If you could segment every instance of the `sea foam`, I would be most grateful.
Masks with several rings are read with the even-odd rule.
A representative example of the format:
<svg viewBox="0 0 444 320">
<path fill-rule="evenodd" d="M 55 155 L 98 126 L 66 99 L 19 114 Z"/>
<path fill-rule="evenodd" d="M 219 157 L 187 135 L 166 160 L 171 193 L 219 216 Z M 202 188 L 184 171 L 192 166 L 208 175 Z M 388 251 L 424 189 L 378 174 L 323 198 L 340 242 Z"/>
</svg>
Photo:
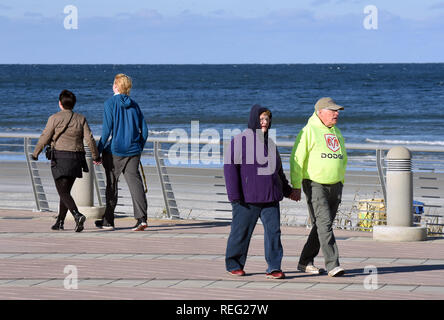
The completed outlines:
<svg viewBox="0 0 444 320">
<path fill-rule="evenodd" d="M 444 141 L 425 141 L 405 140 L 379 140 L 366 138 L 366 142 L 370 143 L 381 144 L 393 144 L 412 145 L 427 145 L 440 146 L 444 146 Z"/>
</svg>

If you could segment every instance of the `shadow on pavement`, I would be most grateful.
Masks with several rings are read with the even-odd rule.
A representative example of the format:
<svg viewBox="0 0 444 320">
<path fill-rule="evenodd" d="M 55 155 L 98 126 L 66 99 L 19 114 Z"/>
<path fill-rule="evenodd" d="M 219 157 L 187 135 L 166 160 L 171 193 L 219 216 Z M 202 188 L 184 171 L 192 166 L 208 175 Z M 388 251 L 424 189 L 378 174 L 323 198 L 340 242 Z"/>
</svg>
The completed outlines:
<svg viewBox="0 0 444 320">
<path fill-rule="evenodd" d="M 151 224 L 148 220 L 148 229 L 145 231 L 150 231 L 177 230 L 182 230 L 195 229 L 206 228 L 223 227 L 230 226 L 232 222 L 224 221 L 223 222 L 217 221 L 211 221 L 187 223 L 182 223 L 160 224 Z M 131 230 L 132 226 L 127 228 L 117 228 L 121 230 L 124 229 Z"/>
<path fill-rule="evenodd" d="M 418 272 L 444 270 L 444 264 L 438 264 L 436 265 L 425 265 L 403 266 L 381 267 L 377 267 L 377 271 L 378 275 L 395 273 Z M 371 274 L 363 269 L 346 269 L 346 272 L 343 277 L 352 277 L 359 276 L 367 275 Z"/>
</svg>

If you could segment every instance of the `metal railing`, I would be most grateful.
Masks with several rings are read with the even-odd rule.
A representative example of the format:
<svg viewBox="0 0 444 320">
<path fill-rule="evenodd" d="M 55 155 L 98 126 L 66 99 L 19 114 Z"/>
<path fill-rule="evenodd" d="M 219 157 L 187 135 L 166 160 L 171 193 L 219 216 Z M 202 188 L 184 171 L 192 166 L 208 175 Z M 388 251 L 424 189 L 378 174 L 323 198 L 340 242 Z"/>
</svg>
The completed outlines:
<svg viewBox="0 0 444 320">
<path fill-rule="evenodd" d="M 142 159 L 148 184 L 148 213 L 150 217 L 231 220 L 231 206 L 227 199 L 223 174 L 223 148 L 219 141 L 204 139 L 175 139 L 150 137 L 143 152 Z M 336 228 L 359 230 L 371 230 L 373 224 L 385 224 L 385 169 L 385 154 L 394 145 L 358 144 L 346 144 L 349 160 L 347 169 L 342 202 L 335 223 Z M 40 135 L 34 134 L 0 133 L 0 159 L 6 159 L 0 163 L 4 167 L 0 176 L 0 207 L 24 209 L 57 211 L 58 197 L 52 180 L 48 161 L 33 162 L 29 158 L 29 154 Z M 420 146 L 407 146 L 413 154 L 414 199 L 424 204 L 418 206 L 425 211 L 414 216 L 417 222 L 428 226 L 430 234 L 441 235 L 444 216 L 443 182 L 444 172 L 444 147 Z M 284 199 L 281 204 L 281 223 L 289 225 L 309 225 L 305 201 L 296 202 Z M 132 216 L 132 203 L 126 183 L 119 183 L 119 206 L 116 215 Z M 103 171 L 99 165 L 96 171 L 95 191 L 99 205 L 105 203 L 105 185 Z M 289 180 L 288 164 L 293 141 L 277 141 L 277 145 L 281 154 L 284 170 Z M 174 163 L 174 156 L 185 150 L 186 156 L 179 164 Z M 384 207 L 371 208 L 373 202 Z M 7 157 L 13 157 L 15 161 L 7 161 Z M 23 157 L 23 165 L 16 158 Z"/>
</svg>

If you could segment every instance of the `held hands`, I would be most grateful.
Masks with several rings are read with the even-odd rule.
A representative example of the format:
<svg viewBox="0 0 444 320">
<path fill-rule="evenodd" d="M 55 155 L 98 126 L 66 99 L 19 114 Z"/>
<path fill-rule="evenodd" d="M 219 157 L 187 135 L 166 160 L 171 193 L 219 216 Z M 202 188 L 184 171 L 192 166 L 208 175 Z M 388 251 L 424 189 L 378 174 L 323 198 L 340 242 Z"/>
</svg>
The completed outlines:
<svg viewBox="0 0 444 320">
<path fill-rule="evenodd" d="M 293 188 L 291 193 L 289 197 L 291 200 L 296 201 L 300 201 L 301 199 L 301 189 L 295 189 Z"/>
<path fill-rule="evenodd" d="M 102 158 L 101 157 L 96 160 L 93 160 L 94 165 L 101 165 L 102 163 Z"/>
</svg>

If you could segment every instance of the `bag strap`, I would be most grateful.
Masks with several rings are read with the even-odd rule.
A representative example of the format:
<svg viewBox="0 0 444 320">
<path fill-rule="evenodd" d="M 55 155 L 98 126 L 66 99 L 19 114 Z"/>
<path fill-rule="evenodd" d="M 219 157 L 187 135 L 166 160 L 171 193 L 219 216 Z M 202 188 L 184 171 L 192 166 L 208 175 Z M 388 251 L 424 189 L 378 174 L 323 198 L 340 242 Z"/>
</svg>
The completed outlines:
<svg viewBox="0 0 444 320">
<path fill-rule="evenodd" d="M 53 141 L 51 144 L 52 149 L 58 139 L 66 130 L 73 116 L 74 112 L 73 113 L 72 111 L 71 116 L 68 122 L 65 126 L 64 128 L 57 136 Z"/>
</svg>

